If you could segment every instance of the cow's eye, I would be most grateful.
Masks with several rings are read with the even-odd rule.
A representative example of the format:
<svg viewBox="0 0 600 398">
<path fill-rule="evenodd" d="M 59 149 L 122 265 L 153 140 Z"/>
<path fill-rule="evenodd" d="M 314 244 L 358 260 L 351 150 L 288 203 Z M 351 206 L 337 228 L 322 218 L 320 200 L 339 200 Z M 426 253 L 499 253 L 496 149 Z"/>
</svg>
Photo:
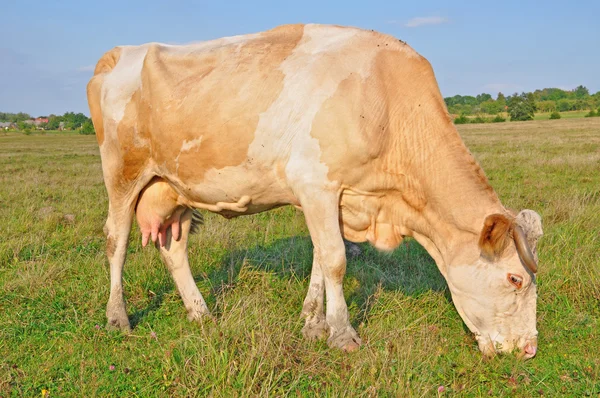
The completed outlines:
<svg viewBox="0 0 600 398">
<path fill-rule="evenodd" d="M 507 273 L 507 278 L 510 283 L 518 289 L 521 289 L 523 281 L 523 279 L 520 275 L 514 274 L 509 273 L 508 275 Z"/>
</svg>

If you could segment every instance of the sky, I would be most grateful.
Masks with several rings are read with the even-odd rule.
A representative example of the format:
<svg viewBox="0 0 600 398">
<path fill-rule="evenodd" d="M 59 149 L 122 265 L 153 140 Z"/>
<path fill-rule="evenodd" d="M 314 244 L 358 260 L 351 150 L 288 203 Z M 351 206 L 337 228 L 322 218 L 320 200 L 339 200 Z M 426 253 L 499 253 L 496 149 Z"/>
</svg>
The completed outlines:
<svg viewBox="0 0 600 398">
<path fill-rule="evenodd" d="M 249 1 L 128 0 L 112 1 L 63 0 L 57 1 L 0 0 L 0 112 L 26 112 L 34 116 L 63 113 L 69 111 L 88 113 L 85 87 L 93 72 L 93 67 L 103 53 L 118 45 L 157 42 L 180 44 L 266 30 L 286 23 L 322 23 L 354 26 L 390 34 L 406 42 L 429 60 L 433 67 L 443 96 L 474 95 L 485 92 L 495 95 L 500 91 L 505 94 L 551 87 L 570 89 L 583 84 L 593 93 L 600 90 L 600 0 L 585 0 L 569 2 L 550 0 L 544 2 L 527 0 L 482 1 L 403 1 L 393 0 L 345 1 L 305 0 L 292 2 L 255 0 Z"/>
</svg>

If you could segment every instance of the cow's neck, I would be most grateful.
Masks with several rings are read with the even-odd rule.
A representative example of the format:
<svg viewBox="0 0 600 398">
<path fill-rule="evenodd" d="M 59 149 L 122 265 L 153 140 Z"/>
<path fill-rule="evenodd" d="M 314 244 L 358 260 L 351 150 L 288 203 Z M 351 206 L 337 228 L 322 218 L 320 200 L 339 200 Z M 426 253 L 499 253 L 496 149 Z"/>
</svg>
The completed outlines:
<svg viewBox="0 0 600 398">
<path fill-rule="evenodd" d="M 445 273 L 447 266 L 463 263 L 478 255 L 477 243 L 485 217 L 491 214 L 506 212 L 481 169 L 463 143 L 453 124 L 442 124 L 444 128 L 438 128 L 436 134 L 429 134 L 404 136 L 398 147 L 399 152 L 395 157 L 399 162 L 393 169 L 402 171 L 403 175 L 394 176 L 400 186 L 403 207 L 408 208 L 409 212 L 398 212 L 401 222 L 410 232 L 428 251 L 436 261 L 441 271 Z"/>
</svg>

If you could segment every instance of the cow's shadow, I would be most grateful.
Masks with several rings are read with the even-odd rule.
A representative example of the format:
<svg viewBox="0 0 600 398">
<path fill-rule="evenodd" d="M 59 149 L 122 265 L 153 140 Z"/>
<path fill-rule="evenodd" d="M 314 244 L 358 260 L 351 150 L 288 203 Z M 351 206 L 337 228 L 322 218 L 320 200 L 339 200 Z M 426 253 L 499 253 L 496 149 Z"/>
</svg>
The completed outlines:
<svg viewBox="0 0 600 398">
<path fill-rule="evenodd" d="M 347 265 L 346 280 L 355 280 L 354 287 L 347 296 L 348 306 L 360 309 L 351 315 L 353 322 L 358 324 L 367 320 L 371 307 L 375 301 L 369 299 L 377 290 L 398 291 L 406 295 L 416 297 L 430 291 L 442 292 L 450 302 L 451 299 L 446 282 L 432 259 L 422 246 L 412 239 L 407 239 L 393 253 L 382 253 L 367 244 L 354 244 L 346 242 Z M 303 236 L 280 239 L 267 246 L 258 245 L 253 247 L 230 251 L 221 258 L 221 267 L 208 275 L 212 286 L 211 297 L 207 298 L 216 317 L 220 315 L 219 302 L 223 302 L 220 298 L 228 288 L 234 288 L 242 267 L 248 267 L 273 274 L 282 279 L 296 278 L 304 281 L 307 289 L 312 265 L 312 243 L 309 236 Z"/>
<path fill-rule="evenodd" d="M 431 291 L 442 292 L 450 302 L 451 298 L 445 281 L 433 260 L 421 245 L 411 239 L 407 239 L 393 253 L 381 253 L 367 243 L 357 245 L 346 242 L 347 264 L 346 278 L 356 280 L 356 286 L 347 297 L 348 307 L 360 309 L 351 313 L 352 323 L 357 324 L 368 321 L 369 314 L 374 301 L 369 299 L 379 289 L 386 291 L 398 291 L 408 296 L 416 297 Z M 283 279 L 296 278 L 304 281 L 307 289 L 312 265 L 312 243 L 309 236 L 297 236 L 277 240 L 268 246 L 258 245 L 252 247 L 229 251 L 220 258 L 219 265 L 211 273 L 198 272 L 193 276 L 197 282 L 209 279 L 212 290 L 209 296 L 205 297 L 211 311 L 217 318 L 221 315 L 224 297 L 230 289 L 234 289 L 238 281 L 240 270 L 244 267 L 251 267 L 256 270 L 269 273 Z M 159 308 L 162 303 L 164 295 L 173 291 L 173 284 L 166 284 L 155 291 L 155 295 L 145 308 L 139 310 L 130 315 L 130 320 L 133 327 L 138 324 L 150 313 Z"/>
</svg>

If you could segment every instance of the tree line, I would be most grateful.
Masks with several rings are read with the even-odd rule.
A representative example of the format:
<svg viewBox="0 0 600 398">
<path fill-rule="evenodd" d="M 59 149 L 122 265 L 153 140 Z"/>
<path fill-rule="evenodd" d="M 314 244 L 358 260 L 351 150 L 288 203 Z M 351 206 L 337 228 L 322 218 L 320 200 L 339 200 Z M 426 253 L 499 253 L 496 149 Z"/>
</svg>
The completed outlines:
<svg viewBox="0 0 600 398">
<path fill-rule="evenodd" d="M 551 112 L 551 118 L 560 118 L 559 112 L 589 110 L 588 116 L 600 116 L 600 90 L 592 95 L 585 86 L 581 85 L 572 90 L 565 90 L 558 88 L 548 88 L 506 96 L 500 92 L 495 99 L 489 93 L 483 93 L 476 96 L 463 96 L 459 95 L 443 98 L 450 114 L 458 115 L 454 118 L 456 124 L 472 122 L 479 123 L 488 121 L 495 122 L 502 122 L 507 119 L 503 116 L 506 111 L 511 121 L 533 120 L 535 112 Z M 21 131 L 30 131 L 34 128 L 45 130 L 76 130 L 83 134 L 94 134 L 94 129 L 90 118 L 82 113 L 67 112 L 62 115 L 38 116 L 48 122 L 33 124 L 33 118 L 27 113 L 10 113 L 0 112 L 0 122 L 7 122 Z M 486 118 L 485 115 L 496 116 L 493 118 Z"/>
<path fill-rule="evenodd" d="M 481 118 L 485 115 L 496 115 L 495 121 L 503 121 L 500 113 L 507 112 L 512 120 L 532 120 L 535 112 L 550 113 L 555 114 L 559 112 L 589 110 L 589 116 L 595 116 L 600 114 L 600 90 L 592 95 L 585 86 L 581 85 L 572 90 L 565 90 L 558 88 L 549 88 L 539 89 L 532 92 L 514 93 L 513 95 L 507 96 L 500 92 L 495 99 L 490 94 L 484 93 L 474 96 L 464 96 L 458 95 L 444 98 L 449 112 L 456 115 L 459 123 L 463 120 L 468 120 L 467 116 L 475 116 Z"/>
<path fill-rule="evenodd" d="M 91 119 L 82 113 L 67 112 L 62 115 L 57 115 L 51 114 L 48 116 L 39 116 L 35 118 L 28 114 L 23 112 L 15 113 L 10 113 L 0 112 L 0 122 L 6 122 L 10 123 L 19 130 L 24 131 L 30 131 L 35 128 L 43 130 L 69 130 L 67 131 L 77 130 L 82 134 L 94 134 L 94 129 Z M 37 119 L 48 119 L 48 121 L 36 124 L 33 123 Z"/>
</svg>

